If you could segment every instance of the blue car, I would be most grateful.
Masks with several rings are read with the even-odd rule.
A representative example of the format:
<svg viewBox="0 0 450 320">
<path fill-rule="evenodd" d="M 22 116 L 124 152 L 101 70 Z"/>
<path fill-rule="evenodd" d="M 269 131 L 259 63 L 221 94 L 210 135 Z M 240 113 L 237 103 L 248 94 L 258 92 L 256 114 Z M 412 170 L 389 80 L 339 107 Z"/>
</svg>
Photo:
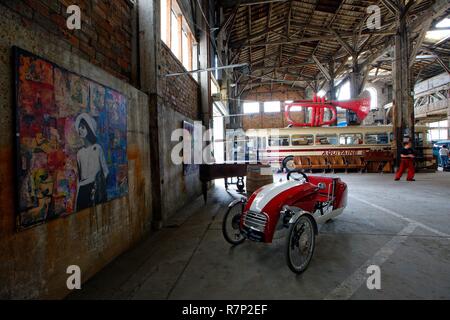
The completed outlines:
<svg viewBox="0 0 450 320">
<path fill-rule="evenodd" d="M 450 140 L 439 140 L 441 141 L 437 141 L 433 142 L 433 156 L 437 158 L 438 167 L 439 166 L 441 166 L 441 160 L 439 155 L 439 151 L 440 149 L 443 145 L 447 145 L 450 149 Z"/>
</svg>

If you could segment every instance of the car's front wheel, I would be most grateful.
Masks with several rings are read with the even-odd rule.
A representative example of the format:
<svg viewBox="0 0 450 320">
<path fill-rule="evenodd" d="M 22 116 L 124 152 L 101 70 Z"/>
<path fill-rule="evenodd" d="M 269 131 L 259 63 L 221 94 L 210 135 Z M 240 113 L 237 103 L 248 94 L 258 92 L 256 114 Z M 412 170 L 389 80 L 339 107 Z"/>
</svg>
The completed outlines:
<svg viewBox="0 0 450 320">
<path fill-rule="evenodd" d="M 313 222 L 310 217 L 303 215 L 298 218 L 297 221 L 291 224 L 289 229 L 286 246 L 286 260 L 289 267 L 294 273 L 301 273 L 306 270 L 312 258 L 315 247 L 315 235 Z"/>
<path fill-rule="evenodd" d="M 243 235 L 240 230 L 240 221 L 243 211 L 244 203 L 238 202 L 229 207 L 224 216 L 222 223 L 222 229 L 223 235 L 226 241 L 233 245 L 238 245 L 245 241 L 245 237 Z"/>
</svg>

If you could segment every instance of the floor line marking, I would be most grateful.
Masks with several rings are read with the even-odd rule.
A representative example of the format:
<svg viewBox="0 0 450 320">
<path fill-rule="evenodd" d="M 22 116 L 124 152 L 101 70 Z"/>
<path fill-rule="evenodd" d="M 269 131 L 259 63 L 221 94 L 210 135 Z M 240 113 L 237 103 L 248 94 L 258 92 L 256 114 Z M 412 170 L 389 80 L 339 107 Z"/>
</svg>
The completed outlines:
<svg viewBox="0 0 450 320">
<path fill-rule="evenodd" d="M 449 234 L 439 231 L 415 220 L 404 216 L 391 210 L 377 205 L 365 200 L 359 198 L 352 195 L 348 196 L 353 199 L 357 200 L 373 207 L 379 210 L 394 216 L 403 220 L 409 223 L 411 223 L 415 224 L 420 227 L 443 237 L 449 238 L 450 236 Z"/>
<path fill-rule="evenodd" d="M 368 266 L 373 265 L 381 266 L 396 250 L 401 244 L 405 242 L 409 235 L 413 233 L 418 226 L 416 223 L 410 223 L 405 227 L 369 259 L 362 265 L 350 276 L 345 280 L 324 298 L 325 300 L 348 299 L 361 287 L 368 277 L 367 270 Z"/>
</svg>

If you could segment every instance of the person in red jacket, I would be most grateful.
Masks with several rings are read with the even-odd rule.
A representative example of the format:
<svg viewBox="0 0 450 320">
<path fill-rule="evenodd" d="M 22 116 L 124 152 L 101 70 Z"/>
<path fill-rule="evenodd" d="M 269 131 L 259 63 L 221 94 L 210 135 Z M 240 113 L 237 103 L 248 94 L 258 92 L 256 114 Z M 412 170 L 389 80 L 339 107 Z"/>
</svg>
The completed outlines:
<svg viewBox="0 0 450 320">
<path fill-rule="evenodd" d="M 399 169 L 398 169 L 395 177 L 395 181 L 399 181 L 402 176 L 406 168 L 408 170 L 407 175 L 407 181 L 415 181 L 414 176 L 415 175 L 414 158 L 415 158 L 414 151 L 412 148 L 411 142 L 406 142 L 401 152 L 401 161 Z"/>
</svg>

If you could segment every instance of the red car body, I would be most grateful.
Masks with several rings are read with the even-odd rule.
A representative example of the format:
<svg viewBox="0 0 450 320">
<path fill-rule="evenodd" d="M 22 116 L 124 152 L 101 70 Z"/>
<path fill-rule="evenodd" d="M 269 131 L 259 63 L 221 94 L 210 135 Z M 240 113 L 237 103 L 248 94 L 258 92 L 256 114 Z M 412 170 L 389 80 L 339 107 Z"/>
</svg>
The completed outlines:
<svg viewBox="0 0 450 320">
<path fill-rule="evenodd" d="M 347 202 L 347 186 L 340 178 L 336 178 L 316 176 L 308 176 L 308 181 L 301 181 L 291 180 L 280 183 L 276 183 L 264 186 L 253 193 L 245 204 L 242 216 L 240 222 L 240 227 L 246 238 L 260 242 L 271 243 L 275 232 L 280 222 L 283 223 L 283 208 L 289 207 L 298 209 L 298 215 L 309 214 L 314 218 L 316 230 L 317 232 L 317 224 L 330 219 L 340 214 L 346 206 Z M 328 211 L 326 214 L 321 211 L 324 207 L 323 204 L 327 204 Z"/>
</svg>

